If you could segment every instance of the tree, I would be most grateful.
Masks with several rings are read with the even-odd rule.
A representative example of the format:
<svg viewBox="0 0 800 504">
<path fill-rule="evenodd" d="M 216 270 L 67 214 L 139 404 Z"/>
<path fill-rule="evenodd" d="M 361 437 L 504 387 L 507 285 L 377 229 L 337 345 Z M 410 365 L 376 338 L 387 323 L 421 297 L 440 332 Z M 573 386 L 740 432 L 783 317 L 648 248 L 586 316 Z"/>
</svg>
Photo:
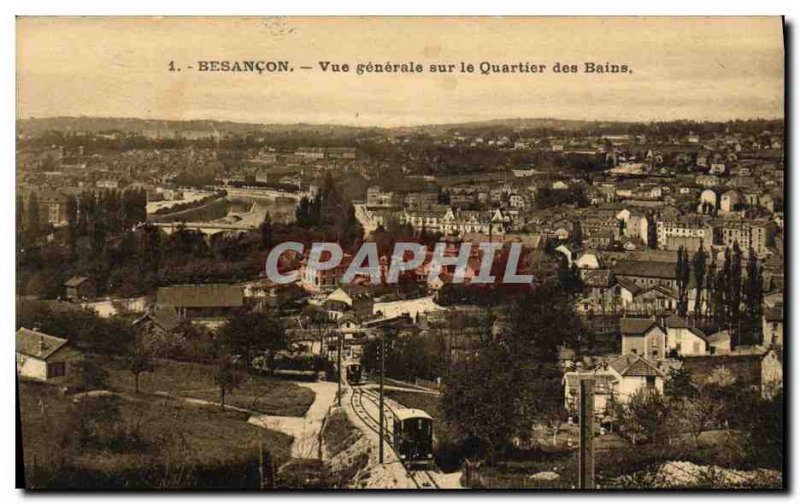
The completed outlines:
<svg viewBox="0 0 800 504">
<path fill-rule="evenodd" d="M 763 303 L 763 292 L 762 288 L 763 282 L 762 272 L 755 251 L 751 248 L 749 251 L 746 276 L 743 289 L 744 311 L 744 321 L 745 330 L 743 331 L 746 336 L 745 344 L 760 344 L 763 338 L 762 329 Z"/>
<path fill-rule="evenodd" d="M 78 238 L 78 206 L 77 197 L 70 195 L 67 199 L 66 207 L 67 229 L 67 239 L 70 252 L 70 257 L 74 257 Z"/>
<path fill-rule="evenodd" d="M 519 383 L 515 381 L 516 375 L 505 371 L 512 367 L 511 353 L 501 346 L 495 344 L 483 350 L 474 358 L 453 367 L 446 381 L 441 401 L 445 418 L 467 442 L 476 444 L 481 454 L 492 460 L 508 442 L 515 431 L 517 419 L 513 413 L 517 405 L 517 395 L 512 391 L 517 390 Z"/>
<path fill-rule="evenodd" d="M 236 363 L 228 348 L 222 343 L 217 343 L 215 350 L 214 363 L 214 379 L 219 389 L 220 397 L 220 407 L 224 412 L 226 394 L 231 393 L 239 387 L 243 379 L 243 373 Z"/>
<path fill-rule="evenodd" d="M 272 247 L 272 221 L 270 213 L 266 212 L 263 220 L 260 226 L 261 246 L 262 249 L 268 249 Z"/>
<path fill-rule="evenodd" d="M 703 291 L 705 287 L 706 267 L 707 256 L 704 250 L 702 240 L 700 246 L 696 253 L 694 255 L 692 262 L 692 267 L 694 272 L 695 282 L 695 319 L 698 320 L 702 317 L 702 309 L 703 305 L 702 298 Z"/>
<path fill-rule="evenodd" d="M 731 271 L 731 252 L 729 248 L 725 248 L 724 261 L 721 270 L 716 274 L 715 283 L 715 294 L 716 298 L 715 305 L 715 324 L 719 327 L 729 327 L 730 321 L 730 295 L 729 282 Z"/>
<path fill-rule="evenodd" d="M 135 393 L 139 394 L 139 378 L 141 373 L 155 371 L 155 366 L 150 351 L 141 341 L 135 341 L 129 348 L 126 361 L 127 367 L 134 377 Z"/>
<path fill-rule="evenodd" d="M 688 251 L 682 246 L 680 246 L 677 252 L 676 275 L 678 290 L 678 315 L 685 316 L 688 309 L 688 290 L 690 275 L 690 265 L 688 255 Z"/>
<path fill-rule="evenodd" d="M 718 303 L 716 289 L 716 277 L 717 273 L 716 268 L 716 259 L 714 254 L 712 252 L 711 261 L 706 276 L 705 282 L 707 291 L 707 300 L 705 312 L 705 316 L 706 320 L 716 323 L 715 316 L 714 318 L 716 302 Z"/>
<path fill-rule="evenodd" d="M 34 243 L 39 237 L 41 230 L 41 219 L 40 208 L 37 194 L 33 192 L 29 195 L 28 207 L 25 214 L 27 219 L 26 226 L 26 237 L 30 243 Z"/>
<path fill-rule="evenodd" d="M 548 281 L 515 299 L 510 309 L 508 329 L 498 336 L 520 362 L 543 362 L 558 363 L 560 346 L 574 348 L 581 343 L 586 333 L 579 319 L 575 314 L 571 295 L 555 279 Z"/>
<path fill-rule="evenodd" d="M 255 352 L 267 352 L 267 364 L 271 370 L 275 352 L 286 347 L 287 341 L 285 331 L 278 318 L 272 313 L 249 312 L 236 314 L 221 328 L 218 337 L 232 352 L 242 354 L 246 368 L 251 368 Z"/>
<path fill-rule="evenodd" d="M 697 393 L 697 388 L 692 381 L 691 375 L 685 367 L 671 369 L 669 373 L 669 377 L 664 386 L 664 394 L 671 400 L 679 400 L 694 397 Z"/>
<path fill-rule="evenodd" d="M 757 392 L 748 391 L 740 403 L 740 418 L 742 423 L 741 427 L 746 436 L 747 441 L 745 447 L 748 455 L 753 464 L 760 467 L 782 468 L 785 454 L 784 433 L 784 408 L 783 391 L 781 387 L 774 396 L 764 397 Z"/>
<path fill-rule="evenodd" d="M 726 405 L 715 396 L 709 386 L 705 386 L 692 396 L 683 397 L 673 402 L 673 420 L 676 427 L 682 431 L 687 431 L 693 436 L 695 447 L 699 447 L 699 438 L 702 433 L 712 427 L 719 418 Z"/>
<path fill-rule="evenodd" d="M 743 261 L 742 252 L 738 242 L 734 242 L 730 267 L 730 272 L 728 276 L 728 286 L 727 290 L 728 294 L 727 301 L 728 324 L 731 329 L 732 334 L 735 334 L 735 346 L 742 345 L 741 334 L 741 326 L 742 280 L 743 276 L 742 263 Z"/>
<path fill-rule="evenodd" d="M 640 389 L 630 396 L 627 403 L 616 402 L 613 407 L 617 422 L 623 430 L 631 439 L 632 443 L 636 444 L 638 440 L 645 438 L 655 444 L 661 444 L 668 436 L 668 428 L 669 404 L 659 392 L 645 389 Z"/>
<path fill-rule="evenodd" d="M 77 365 L 79 369 L 76 375 L 80 381 L 79 385 L 87 396 L 89 391 L 101 389 L 107 385 L 109 377 L 109 373 L 91 358 L 86 358 Z"/>
</svg>

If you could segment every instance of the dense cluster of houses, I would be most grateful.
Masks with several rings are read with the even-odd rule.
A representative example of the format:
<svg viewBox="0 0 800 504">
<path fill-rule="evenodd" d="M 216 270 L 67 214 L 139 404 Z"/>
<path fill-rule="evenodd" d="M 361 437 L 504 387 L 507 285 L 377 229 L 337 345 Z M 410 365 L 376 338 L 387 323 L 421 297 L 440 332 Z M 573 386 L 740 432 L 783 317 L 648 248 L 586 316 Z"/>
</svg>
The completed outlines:
<svg viewBox="0 0 800 504">
<path fill-rule="evenodd" d="M 740 384 L 766 393 L 782 381 L 784 336 L 783 175 L 782 137 L 767 131 L 760 135 L 689 135 L 670 146 L 652 145 L 644 135 L 605 135 L 589 138 L 488 138 L 455 132 L 435 141 L 441 144 L 516 150 L 537 150 L 602 158 L 607 169 L 577 176 L 530 167 L 505 170 L 502 177 L 441 185 L 434 176 L 415 176 L 409 190 L 384 189 L 374 173 L 364 201 L 354 201 L 355 214 L 367 235 L 394 222 L 448 243 L 448 254 L 456 254 L 460 244 L 486 242 L 515 243 L 558 259 L 580 278 L 581 291 L 575 300 L 575 311 L 596 334 L 613 335 L 614 347 L 605 354 L 577 357 L 565 349 L 562 360 L 565 408 L 574 411 L 580 377 L 595 377 L 597 415 L 608 415 L 611 403 L 623 403 L 639 390 L 663 390 L 673 368 L 684 367 L 699 384 L 717 369 L 727 369 Z M 260 278 L 233 285 L 210 284 L 161 286 L 133 323 L 137 330 L 160 340 L 181 332 L 187 323 L 216 328 L 238 312 L 288 304 L 298 307 L 283 319 L 293 349 L 332 356 L 340 337 L 345 341 L 346 359 L 359 359 L 363 342 L 387 326 L 403 333 L 423 334 L 445 314 L 470 307 L 444 308 L 437 303 L 437 293 L 453 278 L 451 269 L 431 281 L 427 260 L 412 273 L 420 288 L 412 296 L 384 286 L 341 285 L 340 276 L 354 258 L 346 254 L 337 269 L 312 268 L 307 257 L 293 258 L 300 277 L 296 284 L 276 285 Z M 763 275 L 762 340 L 752 347 L 740 345 L 725 328 L 708 332 L 690 316 L 678 316 L 680 298 L 676 262 L 679 248 L 694 253 L 703 247 L 709 259 L 721 263 L 727 250 L 735 245 L 756 256 Z M 89 165 L 82 183 L 101 188 L 129 183 L 126 177 L 144 179 L 154 196 L 164 186 L 164 170 L 149 172 L 142 168 L 158 158 L 132 150 L 114 164 L 82 152 L 52 152 L 54 169 L 37 183 L 52 188 L 41 201 L 43 220 L 57 225 L 64 222 L 63 192 L 54 188 L 72 185 L 70 162 Z M 267 146 L 248 153 L 245 162 L 218 172 L 223 183 L 278 183 L 302 186 L 317 174 L 359 160 L 356 147 L 307 147 L 281 153 Z M 81 357 L 66 340 L 22 327 L 17 333 L 17 364 L 20 375 L 46 381 L 62 381 Z M 86 305 L 96 296 L 90 276 L 71 277 L 64 287 L 66 300 Z M 157 163 L 212 165 L 217 162 L 212 149 L 179 150 Z M 690 275 L 687 293 L 687 313 L 705 310 L 709 295 Z M 471 354 L 471 327 L 446 350 L 461 359 Z M 479 271 L 481 260 L 476 253 L 469 258 L 465 279 L 468 283 Z M 381 257 L 381 271 L 385 275 L 389 259 Z M 391 137 L 389 143 L 406 141 Z"/>
</svg>

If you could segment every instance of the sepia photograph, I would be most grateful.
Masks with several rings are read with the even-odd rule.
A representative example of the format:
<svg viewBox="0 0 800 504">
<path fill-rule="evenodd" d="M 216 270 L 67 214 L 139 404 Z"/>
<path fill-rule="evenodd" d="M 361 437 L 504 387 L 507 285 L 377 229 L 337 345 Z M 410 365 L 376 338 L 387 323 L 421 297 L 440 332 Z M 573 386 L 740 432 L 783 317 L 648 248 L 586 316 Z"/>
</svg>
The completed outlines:
<svg viewBox="0 0 800 504">
<path fill-rule="evenodd" d="M 135 491 L 444 490 L 503 491 L 786 491 L 789 478 L 784 373 L 786 157 L 786 21 L 780 16 L 17 16 L 15 23 L 15 171 L 14 299 L 17 486 L 28 491 Z"/>
</svg>

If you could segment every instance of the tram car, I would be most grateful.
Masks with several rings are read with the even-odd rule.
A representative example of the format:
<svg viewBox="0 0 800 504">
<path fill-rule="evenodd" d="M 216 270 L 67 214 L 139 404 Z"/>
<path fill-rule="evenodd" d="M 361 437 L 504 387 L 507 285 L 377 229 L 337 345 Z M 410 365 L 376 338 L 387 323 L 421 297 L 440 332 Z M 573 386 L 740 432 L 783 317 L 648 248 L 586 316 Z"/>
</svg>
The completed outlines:
<svg viewBox="0 0 800 504">
<path fill-rule="evenodd" d="M 362 365 L 359 363 L 351 363 L 346 365 L 346 378 L 348 383 L 352 385 L 356 385 L 361 383 L 362 379 Z"/>
<path fill-rule="evenodd" d="M 402 463 L 407 466 L 413 466 L 417 465 L 428 466 L 433 463 L 433 418 L 424 411 L 417 409 L 400 409 L 395 411 L 393 430 L 393 444 Z"/>
</svg>

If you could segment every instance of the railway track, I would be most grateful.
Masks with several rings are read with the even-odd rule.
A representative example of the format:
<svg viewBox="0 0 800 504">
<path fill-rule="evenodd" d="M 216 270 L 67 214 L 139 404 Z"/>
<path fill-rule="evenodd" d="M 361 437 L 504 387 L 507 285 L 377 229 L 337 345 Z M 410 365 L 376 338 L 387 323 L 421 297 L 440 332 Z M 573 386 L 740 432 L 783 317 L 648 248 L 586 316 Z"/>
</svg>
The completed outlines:
<svg viewBox="0 0 800 504">
<path fill-rule="evenodd" d="M 379 408 L 379 400 L 378 396 L 358 386 L 353 386 L 350 398 L 351 407 L 362 422 L 371 430 L 380 436 L 379 421 L 364 405 L 363 402 L 365 397 Z M 415 470 L 404 466 L 408 475 L 419 489 L 432 489 L 439 488 L 433 475 L 431 470 Z M 393 445 L 393 439 L 385 428 L 384 439 L 399 460 L 399 456 L 396 451 Z M 387 426 L 389 424 L 388 419 L 394 418 L 395 414 L 390 407 L 384 406 L 387 411 L 385 413 L 385 421 Z"/>
</svg>

